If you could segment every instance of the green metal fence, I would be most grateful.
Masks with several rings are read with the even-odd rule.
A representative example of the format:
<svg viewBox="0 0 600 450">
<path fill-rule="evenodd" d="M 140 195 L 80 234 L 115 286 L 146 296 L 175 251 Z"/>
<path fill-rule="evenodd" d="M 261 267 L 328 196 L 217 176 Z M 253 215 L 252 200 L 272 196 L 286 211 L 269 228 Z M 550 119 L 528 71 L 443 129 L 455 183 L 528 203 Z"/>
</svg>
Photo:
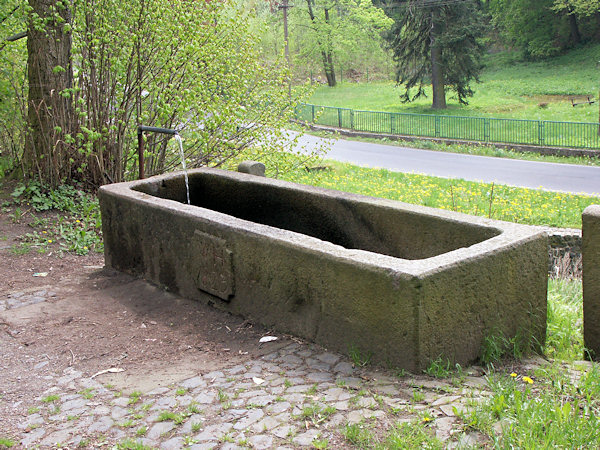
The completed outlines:
<svg viewBox="0 0 600 450">
<path fill-rule="evenodd" d="M 364 111 L 308 104 L 301 104 L 296 109 L 296 119 L 314 124 L 367 132 L 476 141 L 494 143 L 502 143 L 574 148 L 600 149 L 599 125 L 595 123 L 563 122 L 511 119 L 429 115 L 419 114 Z"/>
</svg>

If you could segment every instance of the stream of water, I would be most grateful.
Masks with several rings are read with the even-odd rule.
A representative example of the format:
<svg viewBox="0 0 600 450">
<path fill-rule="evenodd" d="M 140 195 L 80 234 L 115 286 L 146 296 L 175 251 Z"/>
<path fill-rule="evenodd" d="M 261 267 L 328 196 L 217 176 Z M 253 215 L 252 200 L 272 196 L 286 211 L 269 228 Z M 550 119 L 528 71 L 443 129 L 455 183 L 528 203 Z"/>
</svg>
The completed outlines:
<svg viewBox="0 0 600 450">
<path fill-rule="evenodd" d="M 174 137 L 177 141 L 179 145 L 181 159 L 184 172 L 187 200 L 187 204 L 190 205 L 190 196 L 189 183 L 187 170 L 186 168 L 185 157 L 183 149 L 182 140 L 179 134 L 174 134 Z"/>
</svg>

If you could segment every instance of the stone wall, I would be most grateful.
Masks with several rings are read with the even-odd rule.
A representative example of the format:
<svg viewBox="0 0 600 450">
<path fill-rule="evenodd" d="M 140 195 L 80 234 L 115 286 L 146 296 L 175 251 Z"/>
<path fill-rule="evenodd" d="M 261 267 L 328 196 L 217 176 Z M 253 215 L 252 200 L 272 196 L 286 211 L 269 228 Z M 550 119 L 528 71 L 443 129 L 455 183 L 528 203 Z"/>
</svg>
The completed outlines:
<svg viewBox="0 0 600 450">
<path fill-rule="evenodd" d="M 580 278 L 582 270 L 582 232 L 578 229 L 573 229 L 542 227 L 549 237 L 549 275 L 555 278 Z"/>
</svg>

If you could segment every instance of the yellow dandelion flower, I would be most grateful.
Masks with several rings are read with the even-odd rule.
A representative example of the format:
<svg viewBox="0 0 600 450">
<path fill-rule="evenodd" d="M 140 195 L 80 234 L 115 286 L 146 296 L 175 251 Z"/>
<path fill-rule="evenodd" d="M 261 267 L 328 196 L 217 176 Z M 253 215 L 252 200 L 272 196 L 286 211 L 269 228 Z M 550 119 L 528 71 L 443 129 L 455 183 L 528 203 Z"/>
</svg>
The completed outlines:
<svg viewBox="0 0 600 450">
<path fill-rule="evenodd" d="M 54 242 L 50 239 L 46 242 L 50 243 Z"/>
<path fill-rule="evenodd" d="M 517 376 L 518 375 L 514 372 L 513 371 L 510 375 L 511 377 L 516 378 Z"/>
<path fill-rule="evenodd" d="M 426 422 L 431 422 L 432 420 L 432 418 L 431 418 L 427 416 L 423 418 L 423 422 L 428 423 Z"/>
<path fill-rule="evenodd" d="M 526 376 L 525 376 L 521 379 L 525 382 L 529 384 L 533 384 L 534 382 L 530 377 Z"/>
</svg>

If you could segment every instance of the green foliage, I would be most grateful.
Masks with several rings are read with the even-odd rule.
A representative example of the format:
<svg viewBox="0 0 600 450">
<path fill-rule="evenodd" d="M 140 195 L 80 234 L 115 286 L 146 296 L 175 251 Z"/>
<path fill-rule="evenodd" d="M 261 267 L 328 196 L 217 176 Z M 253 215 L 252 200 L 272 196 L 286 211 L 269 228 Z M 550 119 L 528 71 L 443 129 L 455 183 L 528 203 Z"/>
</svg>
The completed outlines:
<svg viewBox="0 0 600 450">
<path fill-rule="evenodd" d="M 507 43 L 519 49 L 525 58 L 536 60 L 542 59 L 557 55 L 567 49 L 578 45 L 583 42 L 597 42 L 600 37 L 598 33 L 598 14 L 600 6 L 596 0 L 490 0 L 488 4 L 493 17 L 493 21 L 501 36 Z"/>
<path fill-rule="evenodd" d="M 101 235 L 101 220 L 99 206 L 97 198 L 66 184 L 55 189 L 49 189 L 37 182 L 32 182 L 28 184 L 18 184 L 12 194 L 14 204 L 21 205 L 15 209 L 14 217 L 17 221 L 17 211 L 19 211 L 19 218 L 23 215 L 20 208 L 41 212 L 53 209 L 61 212 L 56 220 L 51 223 L 46 219 L 39 219 L 31 212 L 34 221 L 30 224 L 35 230 L 30 233 L 26 233 L 22 238 L 22 247 L 27 248 L 34 247 L 42 251 L 48 250 L 52 244 L 58 244 L 61 250 L 75 253 L 81 255 L 87 254 L 91 251 L 103 252 L 103 245 Z"/>
<path fill-rule="evenodd" d="M 82 59 L 77 75 L 78 87 L 75 93 L 82 133 L 75 137 L 85 154 L 89 156 L 94 185 L 133 177 L 137 172 L 136 125 L 140 124 L 178 129 L 184 139 L 184 150 L 187 167 L 221 166 L 244 149 L 260 142 L 265 151 L 276 152 L 282 149 L 279 131 L 288 120 L 292 105 L 307 92 L 304 88 L 293 89 L 291 99 L 284 88 L 289 74 L 278 61 L 271 65 L 261 64 L 256 49 L 257 37 L 249 31 L 247 16 L 230 2 L 145 1 L 79 0 L 74 30 L 76 58 Z M 176 169 L 181 165 L 179 148 L 156 133 L 147 135 L 145 145 L 145 170 L 148 175 Z"/>
<path fill-rule="evenodd" d="M 26 16 L 25 2 L 21 2 L 17 0 L 5 0 L 0 3 L 0 18 L 1 22 L 0 33 L 0 179 L 18 166 L 24 143 L 26 104 L 24 98 L 24 93 L 26 89 L 27 60 L 26 39 L 22 39 L 12 42 L 5 41 L 5 39 L 25 30 Z"/>
<path fill-rule="evenodd" d="M 384 47 L 381 33 L 390 27 L 391 22 L 380 9 L 373 7 L 371 0 L 364 1 L 348 0 L 325 1 L 321 0 L 310 1 L 314 19 L 310 18 L 308 0 L 293 1 L 293 7 L 288 9 L 289 37 L 292 70 L 296 80 L 305 80 L 310 76 L 316 80 L 322 80 L 324 67 L 323 52 L 329 52 L 338 83 L 342 78 L 352 79 L 369 74 L 370 78 L 388 78 L 391 71 L 391 61 Z M 282 10 L 270 9 L 266 2 L 244 2 L 256 10 L 255 26 L 262 38 L 260 49 L 262 57 L 269 62 L 274 60 L 283 52 Z M 325 9 L 328 9 L 328 21 L 325 16 Z"/>
<path fill-rule="evenodd" d="M 497 0 L 491 0 L 490 7 L 494 18 L 494 22 L 506 40 L 515 45 L 522 50 L 524 56 L 531 59 L 541 59 L 558 54 L 562 49 L 559 43 L 565 39 L 562 20 L 551 8 L 555 0 L 515 0 L 511 1 Z M 556 38 L 557 34 L 563 34 L 557 42 Z"/>
<path fill-rule="evenodd" d="M 600 3 L 596 0 L 555 0 L 554 5 L 554 10 L 559 11 L 566 11 L 569 13 L 575 14 L 580 17 L 590 16 L 596 14 L 600 13 Z"/>
<path fill-rule="evenodd" d="M 185 141 L 184 149 L 187 166 L 221 166 L 242 150 L 260 142 L 265 154 L 278 153 L 294 143 L 283 144 L 279 132 L 288 120 L 294 104 L 308 92 L 304 87 L 296 87 L 289 97 L 285 87 L 290 74 L 278 59 L 266 65 L 258 57 L 258 38 L 249 27 L 249 16 L 231 2 L 201 2 L 146 0 L 76 0 L 72 5 L 73 24 L 67 31 L 73 34 L 74 87 L 60 93 L 61 97 L 73 102 L 75 113 L 71 124 L 75 131 L 64 136 L 64 144 L 77 151 L 66 159 L 53 153 L 51 164 L 57 170 L 71 167 L 68 177 L 84 180 L 92 187 L 137 176 L 137 124 L 179 129 Z M 26 117 L 26 91 L 24 87 L 25 47 L 19 41 L 0 52 L 0 69 L 11 76 L 0 77 L 0 175 L 19 164 L 23 153 L 24 122 L 18 118 Z M 161 135 L 148 134 L 145 144 L 146 175 L 180 168 L 179 149 Z M 34 26 L 42 30 L 53 19 L 35 16 Z M 18 3 L 10 0 L 0 7 L 0 17 Z M 25 25 L 24 11 L 11 29 L 21 30 Z M 54 127 L 54 133 L 65 133 L 64 127 Z M 53 72 L 64 73 L 66 67 L 55 67 Z M 51 180 L 58 186 L 61 180 Z"/>
</svg>

